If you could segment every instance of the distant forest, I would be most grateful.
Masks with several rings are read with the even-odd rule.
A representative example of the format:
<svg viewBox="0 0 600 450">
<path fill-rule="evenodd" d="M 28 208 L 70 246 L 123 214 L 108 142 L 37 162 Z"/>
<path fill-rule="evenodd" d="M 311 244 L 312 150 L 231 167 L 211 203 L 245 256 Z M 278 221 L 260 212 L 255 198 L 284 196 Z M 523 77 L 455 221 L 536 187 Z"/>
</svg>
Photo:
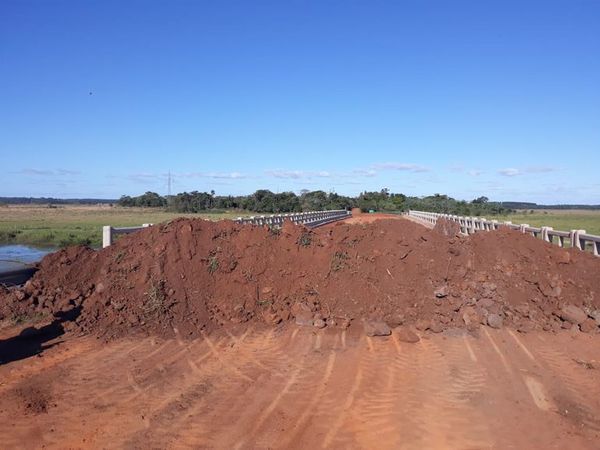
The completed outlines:
<svg viewBox="0 0 600 450">
<path fill-rule="evenodd" d="M 150 207 L 163 208 L 174 212 L 189 213 L 235 209 L 263 213 L 278 213 L 334 209 L 341 209 L 357 207 L 365 211 L 404 211 L 411 209 L 470 216 L 504 214 L 519 210 L 564 209 L 600 210 L 600 205 L 559 204 L 551 205 L 544 205 L 528 202 L 493 202 L 482 196 L 470 201 L 458 200 L 446 195 L 439 194 L 423 197 L 413 197 L 402 194 L 390 193 L 387 188 L 380 191 L 364 192 L 355 197 L 344 196 L 319 190 L 313 191 L 304 190 L 298 195 L 292 192 L 274 193 L 268 190 L 259 190 L 250 195 L 240 196 L 218 196 L 213 192 L 185 192 L 170 196 L 162 196 L 154 192 L 147 192 L 139 196 L 122 196 L 119 200 L 86 198 L 78 199 L 65 199 L 46 197 L 0 197 L 0 205 L 28 204 L 35 205 L 76 205 L 113 204 L 125 207 Z"/>
<path fill-rule="evenodd" d="M 510 209 L 496 202 L 490 202 L 487 197 L 480 197 L 470 201 L 456 200 L 446 195 L 437 194 L 425 197 L 410 197 L 403 194 L 390 193 L 388 189 L 372 192 L 363 192 L 355 198 L 322 191 L 302 191 L 299 196 L 292 192 L 274 193 L 268 190 L 259 190 L 248 196 L 217 196 L 214 192 L 187 192 L 165 197 L 153 192 L 148 192 L 136 197 L 122 196 L 117 204 L 127 207 L 161 207 L 174 212 L 193 213 L 214 210 L 236 209 L 264 213 L 281 213 L 319 210 L 344 209 L 357 207 L 364 211 L 404 211 L 412 209 L 452 214 L 477 216 L 509 213 Z"/>
<path fill-rule="evenodd" d="M 0 204 L 12 204 L 27 205 L 25 204 L 38 205 L 75 205 L 79 204 L 83 205 L 104 204 L 115 204 L 119 201 L 116 199 L 96 199 L 92 198 L 70 199 L 66 199 L 47 197 L 0 197 Z"/>
</svg>

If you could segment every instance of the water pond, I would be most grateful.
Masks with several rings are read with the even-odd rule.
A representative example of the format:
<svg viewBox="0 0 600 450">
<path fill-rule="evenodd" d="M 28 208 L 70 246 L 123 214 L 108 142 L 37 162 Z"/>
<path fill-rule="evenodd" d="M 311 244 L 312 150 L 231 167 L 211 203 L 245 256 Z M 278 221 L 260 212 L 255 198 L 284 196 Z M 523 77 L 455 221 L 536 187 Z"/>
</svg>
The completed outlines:
<svg viewBox="0 0 600 450">
<path fill-rule="evenodd" d="M 23 245 L 0 245 L 0 272 L 2 272 L 24 268 L 28 265 L 39 261 L 47 254 L 57 250 L 53 248 L 40 248 Z"/>
</svg>

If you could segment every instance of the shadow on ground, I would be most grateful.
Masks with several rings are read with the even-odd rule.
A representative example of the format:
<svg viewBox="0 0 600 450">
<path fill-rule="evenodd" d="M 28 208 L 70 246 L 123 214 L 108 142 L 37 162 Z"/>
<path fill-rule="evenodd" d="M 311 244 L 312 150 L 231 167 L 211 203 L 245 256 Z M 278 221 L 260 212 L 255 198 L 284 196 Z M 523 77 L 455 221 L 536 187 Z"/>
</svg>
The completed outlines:
<svg viewBox="0 0 600 450">
<path fill-rule="evenodd" d="M 59 344 L 61 342 L 56 342 L 49 344 L 46 343 L 55 339 L 64 334 L 63 322 L 74 321 L 79 315 L 81 311 L 81 307 L 77 307 L 65 312 L 57 314 L 55 320 L 48 324 L 39 328 L 33 327 L 24 328 L 19 335 L 4 340 L 0 340 L 0 365 L 23 359 L 40 354 L 45 350 Z"/>
</svg>

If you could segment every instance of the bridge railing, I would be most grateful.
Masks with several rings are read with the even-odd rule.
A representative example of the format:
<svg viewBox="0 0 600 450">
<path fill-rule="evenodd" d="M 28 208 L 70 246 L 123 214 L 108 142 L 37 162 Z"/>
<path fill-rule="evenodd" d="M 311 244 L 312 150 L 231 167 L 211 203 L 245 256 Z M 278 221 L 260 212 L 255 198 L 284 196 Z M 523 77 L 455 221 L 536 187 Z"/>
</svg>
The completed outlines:
<svg viewBox="0 0 600 450">
<path fill-rule="evenodd" d="M 265 225 L 277 227 L 282 226 L 285 220 L 289 220 L 297 224 L 301 224 L 311 228 L 317 227 L 329 223 L 347 218 L 352 215 L 350 211 L 342 210 L 330 210 L 328 211 L 316 211 L 297 213 L 293 213 L 255 216 L 245 217 L 238 217 L 234 222 L 242 224 Z M 116 235 L 133 233 L 154 224 L 143 224 L 142 226 L 124 227 L 103 226 L 103 232 L 102 247 L 105 248 L 113 244 Z"/>
<path fill-rule="evenodd" d="M 252 216 L 244 218 L 239 216 L 235 221 L 242 224 L 264 225 L 277 226 L 282 226 L 285 220 L 289 220 L 296 224 L 301 224 L 310 227 L 320 226 L 335 221 L 345 219 L 351 215 L 351 211 L 341 210 L 331 210 L 327 211 L 315 211 L 296 213 L 275 214 L 271 215 Z"/>
<path fill-rule="evenodd" d="M 150 223 L 146 223 L 141 226 L 125 227 L 121 227 L 103 226 L 102 241 L 102 247 L 105 248 L 111 245 L 114 241 L 114 236 L 122 234 L 129 234 L 138 231 L 142 229 L 154 225 Z"/>
<path fill-rule="evenodd" d="M 600 236 L 589 234 L 584 230 L 575 230 L 565 231 L 555 230 L 550 226 L 533 227 L 528 224 L 514 224 L 509 221 L 500 222 L 496 220 L 489 220 L 479 217 L 469 217 L 446 214 L 410 210 L 408 213 L 409 216 L 420 221 L 433 225 L 441 218 L 456 222 L 459 224 L 462 233 L 467 234 L 472 234 L 476 232 L 498 230 L 501 226 L 516 230 L 562 247 L 570 246 L 584 251 L 589 248 L 595 256 L 600 256 Z"/>
</svg>

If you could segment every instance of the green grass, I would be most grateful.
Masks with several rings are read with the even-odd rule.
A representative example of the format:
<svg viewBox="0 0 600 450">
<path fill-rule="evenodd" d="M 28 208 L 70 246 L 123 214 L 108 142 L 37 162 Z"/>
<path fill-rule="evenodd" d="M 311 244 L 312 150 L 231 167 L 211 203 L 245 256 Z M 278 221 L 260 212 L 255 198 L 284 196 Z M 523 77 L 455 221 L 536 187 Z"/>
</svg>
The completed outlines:
<svg viewBox="0 0 600 450">
<path fill-rule="evenodd" d="M 552 226 L 555 230 L 568 231 L 575 229 L 582 229 L 591 234 L 600 235 L 600 211 L 576 210 L 535 210 L 534 214 L 523 211 L 519 211 L 513 214 L 502 216 L 491 216 L 486 218 L 492 220 L 492 219 L 504 221 L 507 220 L 515 224 L 521 224 L 525 223 L 535 227 L 546 226 Z"/>
<path fill-rule="evenodd" d="M 101 245 L 102 226 L 111 225 L 116 227 L 125 226 L 139 226 L 145 223 L 152 223 L 156 224 L 170 220 L 177 217 L 193 217 L 211 220 L 230 219 L 249 214 L 248 212 L 231 211 L 219 213 L 193 214 L 180 214 L 167 212 L 161 209 L 141 208 L 127 208 L 104 206 L 70 206 L 51 208 L 40 206 L 11 206 L 0 207 L 0 244 L 25 244 L 43 247 L 63 247 L 75 244 L 85 244 L 96 248 Z"/>
</svg>

